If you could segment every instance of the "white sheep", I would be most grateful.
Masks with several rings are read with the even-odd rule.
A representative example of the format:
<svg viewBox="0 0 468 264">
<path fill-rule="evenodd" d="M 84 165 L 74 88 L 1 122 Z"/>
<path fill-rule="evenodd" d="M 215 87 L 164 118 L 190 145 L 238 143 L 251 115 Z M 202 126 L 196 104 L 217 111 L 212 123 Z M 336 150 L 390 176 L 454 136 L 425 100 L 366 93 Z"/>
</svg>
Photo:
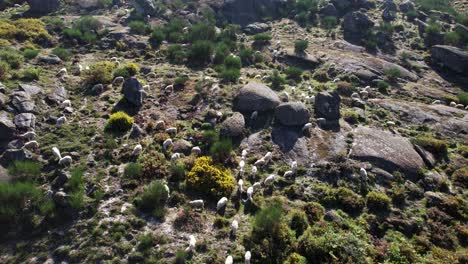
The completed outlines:
<svg viewBox="0 0 468 264">
<path fill-rule="evenodd" d="M 124 77 L 122 76 L 117 76 L 119 77 L 115 77 L 112 83 L 112 85 L 121 85 L 124 81 Z"/>
<path fill-rule="evenodd" d="M 437 104 L 441 104 L 441 101 L 440 100 L 436 100 L 432 102 L 433 105 Z"/>
<path fill-rule="evenodd" d="M 395 122 L 391 121 L 388 121 L 386 122 L 387 126 L 392 127 L 396 125 Z"/>
<path fill-rule="evenodd" d="M 23 147 L 26 149 L 33 150 L 38 148 L 39 146 L 38 142 L 34 140 L 32 141 L 28 141 L 30 142 L 25 143 Z"/>
<path fill-rule="evenodd" d="M 260 167 L 264 166 L 266 162 L 264 158 L 262 158 L 258 160 L 253 164 L 256 166 Z"/>
<path fill-rule="evenodd" d="M 285 178 L 286 178 L 290 177 L 294 175 L 294 172 L 290 170 L 288 171 L 286 171 L 283 176 Z"/>
<path fill-rule="evenodd" d="M 179 158 L 180 160 L 181 155 L 180 153 L 175 153 L 171 155 L 171 165 L 175 164 L 175 163 Z"/>
<path fill-rule="evenodd" d="M 177 128 L 175 127 L 172 127 L 168 128 L 164 131 L 169 134 L 173 134 L 173 135 L 177 133 Z"/>
<path fill-rule="evenodd" d="M 317 118 L 317 124 L 318 122 L 319 126 L 322 126 L 326 124 L 327 122 L 325 118 Z"/>
<path fill-rule="evenodd" d="M 59 77 L 66 75 L 67 75 L 67 69 L 66 68 L 62 68 L 62 70 L 61 68 L 57 74 L 58 78 Z"/>
<path fill-rule="evenodd" d="M 351 98 L 354 98 L 359 99 L 360 97 L 360 96 L 357 92 L 353 92 L 355 93 L 352 93 Z"/>
<path fill-rule="evenodd" d="M 259 75 L 259 74 L 255 76 L 254 79 L 261 79 L 262 78 L 261 75 Z"/>
<path fill-rule="evenodd" d="M 229 255 L 226 259 L 225 262 L 225 264 L 233 264 L 233 260 L 232 256 Z"/>
<path fill-rule="evenodd" d="M 165 126 L 165 122 L 162 120 L 160 120 L 156 122 L 156 126 L 155 126 L 157 130 L 165 129 L 164 128 Z"/>
<path fill-rule="evenodd" d="M 249 201 L 252 201 L 253 194 L 254 192 L 254 188 L 252 187 L 248 187 L 247 192 L 247 196 Z"/>
<path fill-rule="evenodd" d="M 59 117 L 56 121 L 56 125 L 57 127 L 61 127 L 67 120 L 68 119 L 64 116 Z"/>
<path fill-rule="evenodd" d="M 243 191 L 243 180 L 241 179 L 239 179 L 238 184 L 238 189 L 239 193 L 242 193 Z"/>
<path fill-rule="evenodd" d="M 237 232 L 239 225 L 237 220 L 233 220 L 231 224 L 231 228 L 232 234 L 235 238 L 237 234 Z"/>
<path fill-rule="evenodd" d="M 257 189 L 258 190 L 261 186 L 261 183 L 260 182 L 255 182 L 252 186 L 253 188 L 254 193 Z"/>
<path fill-rule="evenodd" d="M 367 172 L 365 168 L 360 168 L 360 175 L 363 180 L 366 180 L 368 175 L 367 176 Z"/>
<path fill-rule="evenodd" d="M 192 147 L 191 152 L 193 154 L 196 156 L 199 156 L 201 154 L 201 150 L 200 147 L 196 146 L 194 147 Z"/>
<path fill-rule="evenodd" d="M 222 197 L 217 203 L 217 211 L 219 211 L 227 205 L 228 199 L 226 197 Z"/>
<path fill-rule="evenodd" d="M 22 138 L 28 140 L 34 140 L 36 137 L 37 136 L 35 132 L 33 131 L 29 131 L 25 133 L 20 136 Z"/>
<path fill-rule="evenodd" d="M 132 152 L 132 156 L 139 156 L 142 150 L 142 145 L 138 144 L 139 145 L 136 145 Z"/>
<path fill-rule="evenodd" d="M 71 107 L 71 101 L 69 100 L 64 100 L 61 104 L 61 106 L 62 108 Z"/>
<path fill-rule="evenodd" d="M 453 101 L 450 103 L 451 108 L 452 107 L 456 107 L 457 103 Z"/>
<path fill-rule="evenodd" d="M 202 210 L 204 209 L 204 201 L 200 199 L 198 200 L 194 200 L 189 202 L 189 205 L 194 208 L 198 208 Z"/>
<path fill-rule="evenodd" d="M 315 98 L 315 96 L 306 96 L 305 99 L 306 104 L 307 103 L 311 103 L 314 102 Z"/>
<path fill-rule="evenodd" d="M 245 258 L 245 263 L 243 264 L 250 264 L 251 257 L 251 253 L 252 252 L 248 251 L 245 253 L 244 260 Z"/>
<path fill-rule="evenodd" d="M 256 175 L 257 171 L 258 170 L 256 166 L 252 166 L 251 171 L 252 177 L 254 177 Z"/>
<path fill-rule="evenodd" d="M 268 185 L 270 184 L 276 179 L 276 175 L 272 174 L 270 174 L 264 181 L 264 185 Z"/>
<path fill-rule="evenodd" d="M 341 81 L 341 79 L 340 78 L 336 78 L 332 81 L 335 83 Z"/>
<path fill-rule="evenodd" d="M 70 166 L 72 162 L 72 160 L 71 156 L 66 156 L 60 159 L 58 164 L 62 166 Z"/>
<path fill-rule="evenodd" d="M 291 94 L 295 94 L 296 90 L 296 87 L 294 86 L 290 88 L 291 90 Z"/>
<path fill-rule="evenodd" d="M 311 128 L 312 128 L 312 123 L 307 123 L 302 127 L 302 131 L 305 131 Z"/>
<path fill-rule="evenodd" d="M 112 62 L 117 62 L 118 60 L 118 58 L 116 57 L 111 57 L 110 60 Z"/>
<path fill-rule="evenodd" d="M 168 198 L 170 198 L 170 190 L 168 185 L 166 184 L 164 184 L 164 187 L 167 192 Z"/>
<path fill-rule="evenodd" d="M 194 250 L 196 246 L 196 239 L 194 235 L 190 235 L 189 238 L 189 244 L 185 251 L 188 252 L 190 252 Z"/>
<path fill-rule="evenodd" d="M 285 101 L 289 101 L 290 99 L 289 93 L 285 91 L 283 93 L 285 100 Z"/>
<path fill-rule="evenodd" d="M 464 105 L 462 104 L 458 104 L 457 103 L 456 108 L 460 109 L 464 109 Z"/>
<path fill-rule="evenodd" d="M 163 150 L 166 151 L 169 147 L 173 147 L 173 142 L 171 138 L 166 139 L 163 143 Z"/>
<path fill-rule="evenodd" d="M 62 158 L 60 151 L 57 147 L 53 147 L 52 150 L 53 155 L 59 160 Z"/>
<path fill-rule="evenodd" d="M 254 111 L 254 113 L 253 111 L 250 117 L 251 120 L 255 120 L 258 116 L 258 111 Z"/>
<path fill-rule="evenodd" d="M 267 152 L 264 157 L 264 159 L 267 163 L 268 162 L 270 161 L 272 157 L 272 153 L 271 152 Z"/>
<path fill-rule="evenodd" d="M 168 85 L 164 88 L 164 92 L 170 94 L 168 93 L 172 93 L 174 89 L 174 87 L 171 83 L 171 85 Z"/>
<path fill-rule="evenodd" d="M 246 157 L 248 153 L 248 149 L 243 149 L 241 155 L 242 159 L 246 159 L 244 158 Z"/>
</svg>

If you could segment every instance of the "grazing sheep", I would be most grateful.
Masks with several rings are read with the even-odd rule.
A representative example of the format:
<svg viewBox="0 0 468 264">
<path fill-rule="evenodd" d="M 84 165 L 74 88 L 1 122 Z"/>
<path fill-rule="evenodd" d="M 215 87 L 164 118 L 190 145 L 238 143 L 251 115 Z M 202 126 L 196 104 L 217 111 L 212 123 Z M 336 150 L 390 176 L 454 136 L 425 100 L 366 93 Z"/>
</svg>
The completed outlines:
<svg viewBox="0 0 468 264">
<path fill-rule="evenodd" d="M 58 78 L 59 77 L 66 75 L 67 75 L 67 69 L 66 68 L 62 68 L 62 70 L 61 68 L 57 74 Z"/>
<path fill-rule="evenodd" d="M 391 121 L 388 121 L 386 122 L 387 126 L 392 127 L 396 125 L 395 122 Z"/>
<path fill-rule="evenodd" d="M 139 156 L 142 150 L 142 146 L 139 144 L 137 145 L 136 145 L 132 152 L 132 156 Z"/>
<path fill-rule="evenodd" d="M 82 75 L 81 74 L 83 71 L 83 67 L 80 63 L 78 66 L 78 72 L 77 70 L 78 75 Z"/>
<path fill-rule="evenodd" d="M 360 168 L 360 175 L 363 180 L 366 180 L 367 178 L 367 172 L 365 168 Z"/>
<path fill-rule="evenodd" d="M 245 257 L 245 263 L 243 264 L 250 264 L 251 256 L 251 252 L 249 251 L 248 250 L 245 254 L 244 259 Z"/>
<path fill-rule="evenodd" d="M 243 192 L 243 180 L 241 179 L 239 179 L 238 184 L 238 192 L 241 193 Z"/>
<path fill-rule="evenodd" d="M 174 89 L 174 86 L 173 85 L 169 85 L 165 87 L 164 92 L 167 93 L 172 93 Z"/>
<path fill-rule="evenodd" d="M 155 126 L 157 130 L 159 130 L 164 129 L 165 125 L 165 122 L 162 120 L 156 122 L 156 126 Z"/>
<path fill-rule="evenodd" d="M 145 85 L 142 87 L 144 91 L 150 91 L 150 87 L 151 89 L 150 85 Z"/>
<path fill-rule="evenodd" d="M 219 211 L 224 208 L 227 204 L 228 200 L 226 197 L 222 197 L 217 203 L 217 211 Z"/>
<path fill-rule="evenodd" d="M 252 176 L 253 177 L 256 175 L 257 171 L 257 167 L 256 166 L 252 166 L 251 170 Z"/>
<path fill-rule="evenodd" d="M 60 151 L 57 147 L 53 147 L 52 150 L 53 155 L 59 160 L 62 158 L 61 155 Z"/>
<path fill-rule="evenodd" d="M 311 128 L 312 128 L 312 123 L 307 123 L 303 126 L 302 130 L 303 132 Z"/>
<path fill-rule="evenodd" d="M 226 259 L 225 262 L 225 264 L 233 264 L 233 260 L 232 256 L 229 255 Z"/>
<path fill-rule="evenodd" d="M 260 182 L 255 182 L 252 186 L 253 188 L 254 193 L 256 191 L 261 187 L 261 183 Z"/>
<path fill-rule="evenodd" d="M 335 83 L 341 81 L 341 79 L 340 78 L 336 78 L 332 81 Z"/>
<path fill-rule="evenodd" d="M 290 99 L 289 93 L 285 91 L 283 93 L 285 100 L 285 101 L 289 101 Z"/>
<path fill-rule="evenodd" d="M 57 127 L 61 127 L 67 120 L 68 119 L 64 116 L 59 117 L 56 121 L 56 125 Z"/>
<path fill-rule="evenodd" d="M 270 174 L 264 181 L 264 185 L 268 185 L 270 184 L 276 179 L 276 175 L 272 174 Z"/>
<path fill-rule="evenodd" d="M 291 88 L 291 94 L 295 94 L 296 90 L 296 87 L 294 86 L 292 87 Z"/>
<path fill-rule="evenodd" d="M 194 200 L 189 202 L 189 205 L 192 207 L 200 209 L 202 209 L 203 211 L 204 207 L 204 201 L 201 199 L 197 200 Z"/>
<path fill-rule="evenodd" d="M 257 75 L 253 78 L 256 79 L 261 79 L 261 75 Z"/>
<path fill-rule="evenodd" d="M 352 93 L 351 98 L 354 98 L 359 99 L 360 97 L 360 96 L 357 92 L 353 92 L 355 93 Z"/>
<path fill-rule="evenodd" d="M 258 160 L 253 164 L 256 166 L 261 167 L 265 165 L 265 163 L 266 163 L 264 158 L 262 158 Z"/>
<path fill-rule="evenodd" d="M 317 124 L 318 122 L 319 126 L 323 126 L 327 124 L 325 123 L 327 123 L 325 118 L 317 118 Z"/>
<path fill-rule="evenodd" d="M 39 145 L 37 141 L 33 140 L 35 141 L 30 141 L 26 143 L 25 143 L 23 147 L 26 149 L 32 150 L 34 149 L 38 149 Z"/>
<path fill-rule="evenodd" d="M 173 135 L 177 133 L 177 128 L 175 127 L 172 127 L 168 128 L 164 131 L 169 134 L 173 134 Z"/>
<path fill-rule="evenodd" d="M 441 104 L 441 101 L 440 100 L 436 100 L 432 102 L 433 106 L 435 104 Z"/>
<path fill-rule="evenodd" d="M 291 166 L 290 166 L 292 171 L 294 172 L 292 173 L 296 173 L 297 171 L 298 166 L 297 161 L 292 161 Z"/>
<path fill-rule="evenodd" d="M 165 188 L 168 194 L 168 198 L 170 198 L 170 190 L 168 185 L 166 184 L 164 184 L 164 188 Z"/>
<path fill-rule="evenodd" d="M 112 83 L 112 85 L 118 86 L 119 85 L 123 84 L 124 80 L 124 77 L 120 76 L 119 76 L 115 78 L 114 79 Z"/>
<path fill-rule="evenodd" d="M 271 152 L 267 152 L 264 157 L 264 159 L 267 163 L 268 162 L 270 161 L 272 157 L 272 153 Z"/>
<path fill-rule="evenodd" d="M 457 103 L 456 105 L 456 102 L 452 101 L 450 104 L 451 107 L 456 107 Z"/>
<path fill-rule="evenodd" d="M 252 187 L 248 187 L 247 192 L 247 199 L 250 201 L 252 201 L 253 194 L 254 192 L 254 188 Z"/>
<path fill-rule="evenodd" d="M 369 94 L 367 91 L 361 91 L 360 94 L 362 98 L 368 98 Z"/>
<path fill-rule="evenodd" d="M 201 154 L 201 150 L 200 147 L 196 146 L 197 147 L 193 147 L 191 150 L 191 153 L 195 155 L 195 156 L 199 156 Z"/>
<path fill-rule="evenodd" d="M 173 147 L 173 142 L 171 138 L 167 139 L 163 142 L 163 150 L 166 151 L 169 147 Z"/>
<path fill-rule="evenodd" d="M 244 149 L 244 151 L 243 149 L 241 155 L 242 159 L 244 159 L 248 153 L 248 149 Z"/>
<path fill-rule="evenodd" d="M 195 236 L 191 235 L 189 237 L 189 245 L 186 249 L 185 251 L 187 252 L 191 252 L 195 249 L 196 245 L 196 240 Z"/>
<path fill-rule="evenodd" d="M 231 230 L 233 237 L 236 237 L 237 233 L 237 232 L 239 225 L 237 220 L 233 220 L 231 226 Z"/>
<path fill-rule="evenodd" d="M 35 132 L 33 131 L 29 131 L 25 133 L 20 136 L 22 138 L 28 140 L 34 140 L 36 137 L 37 136 Z"/>
<path fill-rule="evenodd" d="M 61 106 L 62 108 L 71 107 L 71 101 L 69 100 L 64 100 L 61 104 Z"/>
<path fill-rule="evenodd" d="M 181 157 L 180 153 L 174 153 L 173 155 L 172 153 L 171 160 L 171 165 L 175 164 L 175 163 L 177 160 L 178 159 L 182 158 Z"/>
<path fill-rule="evenodd" d="M 315 98 L 315 96 L 306 96 L 305 99 L 306 104 L 307 103 L 311 103 L 314 102 Z"/>
<path fill-rule="evenodd" d="M 292 171 L 286 171 L 283 176 L 285 178 L 286 178 L 290 177 L 294 175 L 294 172 Z"/>
<path fill-rule="evenodd" d="M 71 156 L 66 156 L 60 159 L 58 164 L 62 166 L 70 166 L 72 162 L 72 160 Z"/>
<path fill-rule="evenodd" d="M 116 57 L 111 57 L 110 60 L 112 62 L 117 62 L 118 60 L 118 58 Z"/>
<path fill-rule="evenodd" d="M 251 120 L 255 120 L 258 116 L 258 111 L 254 111 L 254 113 L 253 111 L 250 117 Z"/>
</svg>

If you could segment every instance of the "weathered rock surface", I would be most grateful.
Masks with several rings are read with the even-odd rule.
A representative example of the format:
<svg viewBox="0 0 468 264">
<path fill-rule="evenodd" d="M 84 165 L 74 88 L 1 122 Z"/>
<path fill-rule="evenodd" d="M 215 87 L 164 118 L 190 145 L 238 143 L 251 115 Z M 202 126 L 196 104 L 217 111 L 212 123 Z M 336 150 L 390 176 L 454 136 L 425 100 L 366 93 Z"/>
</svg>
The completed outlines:
<svg viewBox="0 0 468 264">
<path fill-rule="evenodd" d="M 374 165 L 390 172 L 400 171 L 410 176 L 418 173 L 420 169 L 424 166 L 424 162 L 408 139 L 390 133 L 379 129 L 361 126 L 353 130 L 354 140 L 351 154 L 351 158 L 363 161 L 369 162 Z"/>
<path fill-rule="evenodd" d="M 9 119 L 8 113 L 4 111 L 0 111 L 0 141 L 7 141 L 11 139 L 14 135 L 16 128 L 14 124 L 10 118 Z"/>
<path fill-rule="evenodd" d="M 324 16 L 338 16 L 339 14 L 338 10 L 336 8 L 332 3 L 328 3 L 328 4 L 320 9 L 319 13 Z"/>
<path fill-rule="evenodd" d="M 243 30 L 245 32 L 249 34 L 256 34 L 265 32 L 271 30 L 271 26 L 265 23 L 260 23 L 256 22 L 258 23 L 253 23 L 246 26 Z"/>
<path fill-rule="evenodd" d="M 284 103 L 278 106 L 275 111 L 275 116 L 276 120 L 283 125 L 288 126 L 298 126 L 303 125 L 309 121 L 310 116 L 310 112 L 304 104 L 300 102 L 291 102 L 289 103 Z"/>
<path fill-rule="evenodd" d="M 341 100 L 339 95 L 337 91 L 330 92 L 332 93 L 324 92 L 318 93 L 315 97 L 315 101 L 314 108 L 316 117 L 320 118 L 324 118 L 327 120 L 338 120 L 340 117 L 340 104 Z"/>
<path fill-rule="evenodd" d="M 27 84 L 19 84 L 18 86 L 20 91 L 24 91 L 25 92 L 29 95 L 32 96 L 42 93 L 43 88 L 37 85 Z"/>
<path fill-rule="evenodd" d="M 221 128 L 220 133 L 225 136 L 232 137 L 237 137 L 242 135 L 245 124 L 244 116 L 241 113 L 237 112 L 231 116 L 226 119 L 221 125 Z"/>
<path fill-rule="evenodd" d="M 22 113 L 33 112 L 35 107 L 35 104 L 31 97 L 27 92 L 21 91 L 15 91 L 11 96 L 11 103 L 17 112 Z"/>
<path fill-rule="evenodd" d="M 344 16 L 343 25 L 343 29 L 344 39 L 349 42 L 358 44 L 362 44 L 364 39 L 366 39 L 367 35 L 367 31 L 375 25 L 364 13 L 357 11 L 348 13 Z"/>
<path fill-rule="evenodd" d="M 234 109 L 242 112 L 265 111 L 271 110 L 280 104 L 280 100 L 274 91 L 265 85 L 260 83 L 254 82 L 250 82 L 239 90 L 238 94 L 234 100 Z"/>
<path fill-rule="evenodd" d="M 318 59 L 314 56 L 307 53 L 297 54 L 299 53 L 294 52 L 294 50 L 290 49 L 291 50 L 286 50 L 281 56 L 281 60 L 282 60 L 289 64 L 294 64 L 299 66 L 302 68 L 306 69 L 310 69 L 314 68 L 320 64 L 320 60 Z"/>
<path fill-rule="evenodd" d="M 226 0 L 222 8 L 222 11 L 224 15 L 230 22 L 244 26 L 260 20 L 266 17 L 275 18 L 279 16 L 281 9 L 287 2 L 283 0 Z"/>
<path fill-rule="evenodd" d="M 18 129 L 24 129 L 35 128 L 35 124 L 36 118 L 34 114 L 30 113 L 23 113 L 16 115 L 14 118 L 14 123 Z"/>
<path fill-rule="evenodd" d="M 68 98 L 68 91 L 63 86 L 59 86 L 54 89 L 54 90 L 48 97 L 49 100 L 57 104 L 59 104 Z"/>
<path fill-rule="evenodd" d="M 59 8 L 60 4 L 60 0 L 29 0 L 27 1 L 29 4 L 30 8 L 30 12 L 37 14 L 45 14 L 50 13 L 55 11 Z"/>
<path fill-rule="evenodd" d="M 157 12 L 156 4 L 154 0 L 132 0 L 132 4 L 135 8 L 136 12 L 140 14 L 141 15 L 155 15 Z"/>
<path fill-rule="evenodd" d="M 122 92 L 125 98 L 132 104 L 138 107 L 142 105 L 144 97 L 146 95 L 141 84 L 137 79 L 132 77 L 128 79 L 123 83 L 122 88 Z"/>
<path fill-rule="evenodd" d="M 193 146 L 192 143 L 186 140 L 182 139 L 175 141 L 173 147 L 173 152 L 183 153 L 185 155 L 189 155 Z"/>
<path fill-rule="evenodd" d="M 431 48 L 431 54 L 432 58 L 444 64 L 448 68 L 456 72 L 461 73 L 468 74 L 468 53 L 458 48 L 450 46 L 442 45 L 436 45 Z"/>
<path fill-rule="evenodd" d="M 411 12 L 409 11 L 413 11 L 415 10 L 414 5 L 411 1 L 408 0 L 404 0 L 406 1 L 401 2 L 399 6 L 400 11 L 404 13 Z"/>
</svg>

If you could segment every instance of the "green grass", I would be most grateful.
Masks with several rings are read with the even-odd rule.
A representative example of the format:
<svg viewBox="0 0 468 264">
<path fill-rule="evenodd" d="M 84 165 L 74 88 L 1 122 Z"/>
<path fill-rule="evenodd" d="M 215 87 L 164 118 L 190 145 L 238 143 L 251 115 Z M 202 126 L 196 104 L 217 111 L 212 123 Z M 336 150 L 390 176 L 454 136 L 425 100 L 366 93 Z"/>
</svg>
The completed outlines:
<svg viewBox="0 0 468 264">
<path fill-rule="evenodd" d="M 8 167 L 8 173 L 16 179 L 21 180 L 33 180 L 37 179 L 40 175 L 42 167 L 41 163 L 30 161 L 16 161 Z"/>
</svg>

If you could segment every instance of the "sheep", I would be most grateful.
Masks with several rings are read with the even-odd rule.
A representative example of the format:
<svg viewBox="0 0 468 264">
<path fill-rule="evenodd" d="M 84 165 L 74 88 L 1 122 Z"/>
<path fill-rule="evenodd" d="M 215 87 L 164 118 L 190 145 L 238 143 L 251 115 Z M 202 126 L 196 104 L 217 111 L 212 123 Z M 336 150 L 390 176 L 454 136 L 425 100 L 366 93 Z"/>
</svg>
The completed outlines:
<svg viewBox="0 0 468 264">
<path fill-rule="evenodd" d="M 294 172 L 290 170 L 288 171 L 286 171 L 283 176 L 285 178 L 286 178 L 290 177 L 294 175 Z"/>
<path fill-rule="evenodd" d="M 82 75 L 81 74 L 83 71 L 83 67 L 80 63 L 78 66 L 78 73 L 77 71 L 78 75 Z"/>
<path fill-rule="evenodd" d="M 245 253 L 244 260 L 245 258 L 245 263 L 243 264 L 250 264 L 251 257 L 251 253 L 252 252 L 248 251 Z"/>
<path fill-rule="evenodd" d="M 72 162 L 72 160 L 71 156 L 66 156 L 60 159 L 58 164 L 62 166 L 70 166 Z"/>
<path fill-rule="evenodd" d="M 432 102 L 433 105 L 437 104 L 441 104 L 441 101 L 440 100 L 436 100 Z"/>
<path fill-rule="evenodd" d="M 244 151 L 243 149 L 241 155 L 242 159 L 244 159 L 248 153 L 248 149 L 244 149 Z"/>
<path fill-rule="evenodd" d="M 57 127 L 61 127 L 67 120 L 68 119 L 64 116 L 59 117 L 56 121 L 56 125 Z"/>
<path fill-rule="evenodd" d="M 110 60 L 112 62 L 117 62 L 118 61 L 117 57 L 111 57 Z"/>
<path fill-rule="evenodd" d="M 453 101 L 450 103 L 451 108 L 452 107 L 456 107 L 457 103 Z"/>
<path fill-rule="evenodd" d="M 252 176 L 253 177 L 255 177 L 256 174 L 258 169 L 257 168 L 256 166 L 252 166 L 251 170 Z"/>
<path fill-rule="evenodd" d="M 270 161 L 272 157 L 272 153 L 271 152 L 267 152 L 264 157 L 264 159 L 267 163 L 268 162 Z"/>
<path fill-rule="evenodd" d="M 66 75 L 67 75 L 67 69 L 66 68 L 62 68 L 62 70 L 61 68 L 57 74 L 58 78 L 59 77 Z"/>
<path fill-rule="evenodd" d="M 180 153 L 174 153 L 173 155 L 172 153 L 171 160 L 171 165 L 175 164 L 176 160 L 180 158 L 181 157 Z"/>
<path fill-rule="evenodd" d="M 303 132 L 311 128 L 312 128 L 312 123 L 306 123 L 302 128 L 302 130 Z"/>
<path fill-rule="evenodd" d="M 171 128 L 167 128 L 165 131 L 166 133 L 171 134 L 176 134 L 177 132 L 177 128 L 175 127 L 169 127 Z"/>
<path fill-rule="evenodd" d="M 237 220 L 233 220 L 231 224 L 231 228 L 232 236 L 235 237 L 236 237 L 237 233 L 237 232 L 239 225 Z"/>
<path fill-rule="evenodd" d="M 241 161 L 239 163 L 240 170 L 242 173 L 245 165 L 245 162 L 242 158 Z"/>
<path fill-rule="evenodd" d="M 174 88 L 174 86 L 173 85 L 169 85 L 165 87 L 164 92 L 168 94 L 173 92 Z"/>
<path fill-rule="evenodd" d="M 248 187 L 247 192 L 247 199 L 250 201 L 252 201 L 252 197 L 254 192 L 254 188 L 252 187 Z"/>
<path fill-rule="evenodd" d="M 227 204 L 228 200 L 226 197 L 222 197 L 217 203 L 217 211 L 219 211 L 224 208 Z"/>
<path fill-rule="evenodd" d="M 204 208 L 204 201 L 200 199 L 198 200 L 194 200 L 189 202 L 189 205 L 194 208 L 197 208 L 203 210 Z"/>
<path fill-rule="evenodd" d="M 169 147 L 173 147 L 173 142 L 171 138 L 167 139 L 163 142 L 163 150 L 166 151 Z"/>
<path fill-rule="evenodd" d="M 64 100 L 61 104 L 61 106 L 62 108 L 71 107 L 71 101 L 69 100 Z"/>
<path fill-rule="evenodd" d="M 351 98 L 354 98 L 359 99 L 360 97 L 360 96 L 357 92 L 353 92 L 355 93 L 352 93 Z"/>
<path fill-rule="evenodd" d="M 254 113 L 253 111 L 250 117 L 251 120 L 255 120 L 258 116 L 258 111 L 254 111 Z"/>
<path fill-rule="evenodd" d="M 57 147 L 53 147 L 52 150 L 53 155 L 59 160 L 62 158 L 61 155 L 60 151 Z"/>
<path fill-rule="evenodd" d="M 292 161 L 291 165 L 290 167 L 293 172 L 294 173 L 298 172 L 297 171 L 297 167 L 298 167 L 297 161 Z"/>
<path fill-rule="evenodd" d="M 197 147 L 193 147 L 191 150 L 191 153 L 195 155 L 195 156 L 199 156 L 201 154 L 201 150 L 200 147 L 196 146 Z"/>
<path fill-rule="evenodd" d="M 332 81 L 335 83 L 341 81 L 341 79 L 340 78 L 336 78 Z"/>
<path fill-rule="evenodd" d="M 310 103 L 314 102 L 315 98 L 315 96 L 306 96 L 305 99 L 306 103 Z"/>
<path fill-rule="evenodd" d="M 362 97 L 363 98 L 368 98 L 369 94 L 367 91 L 361 91 L 360 94 Z"/>
<path fill-rule="evenodd" d="M 285 91 L 284 90 L 283 94 L 285 98 L 285 101 L 289 101 L 290 99 L 289 93 Z"/>
<path fill-rule="evenodd" d="M 396 125 L 395 122 L 391 121 L 388 121 L 386 122 L 387 126 L 392 127 Z"/>
<path fill-rule="evenodd" d="M 162 120 L 156 122 L 156 126 L 155 126 L 157 130 L 159 130 L 164 129 L 165 125 L 165 122 Z"/>
<path fill-rule="evenodd" d="M 237 184 L 238 184 L 238 192 L 241 193 L 243 192 L 243 180 L 241 179 L 240 178 Z"/>
<path fill-rule="evenodd" d="M 265 159 L 262 157 L 262 158 L 258 160 L 253 164 L 256 166 L 261 167 L 265 165 L 266 163 Z"/>
<path fill-rule="evenodd" d="M 318 122 L 319 126 L 323 126 L 326 125 L 327 122 L 325 118 L 317 118 L 317 124 Z"/>
<path fill-rule="evenodd" d="M 30 141 L 26 143 L 25 143 L 23 147 L 26 149 L 30 149 L 29 150 L 33 149 L 37 149 L 39 146 L 38 142 L 34 140 L 35 141 Z"/>
<path fill-rule="evenodd" d="M 456 108 L 460 109 L 464 109 L 464 105 L 462 104 L 458 104 L 457 103 Z"/>
<path fill-rule="evenodd" d="M 276 175 L 272 174 L 270 174 L 264 181 L 264 185 L 268 185 L 270 184 L 276 179 Z"/>
<path fill-rule="evenodd" d="M 142 146 L 139 144 L 137 145 L 136 145 L 132 152 L 132 156 L 139 156 L 142 150 Z"/>
<path fill-rule="evenodd" d="M 259 75 L 255 75 L 254 79 L 261 79 L 261 75 L 257 74 Z"/>
<path fill-rule="evenodd" d="M 261 183 L 260 182 L 255 182 L 252 186 L 255 193 L 261 186 Z"/>
<path fill-rule="evenodd" d="M 217 111 L 216 114 L 217 118 L 220 119 L 223 117 L 223 113 L 221 111 Z"/>
<path fill-rule="evenodd" d="M 226 259 L 225 262 L 225 264 L 233 264 L 233 260 L 232 256 L 229 255 Z"/>
<path fill-rule="evenodd" d="M 190 235 L 189 238 L 189 244 L 185 251 L 187 252 L 191 252 L 195 249 L 196 245 L 196 239 L 194 235 Z"/>
<path fill-rule="evenodd" d="M 36 137 L 37 136 L 35 132 L 33 131 L 29 131 L 25 133 L 20 136 L 22 138 L 28 140 L 34 140 Z"/>
<path fill-rule="evenodd" d="M 117 85 L 121 85 L 124 81 L 124 77 L 123 76 L 119 76 L 115 78 L 114 79 L 112 83 L 112 85 L 119 86 Z"/>
<path fill-rule="evenodd" d="M 145 85 L 142 87 L 144 91 L 150 91 L 150 87 L 151 89 L 150 85 Z"/>
<path fill-rule="evenodd" d="M 363 180 L 366 180 L 367 178 L 367 172 L 365 168 L 360 168 L 360 175 Z"/>
<path fill-rule="evenodd" d="M 170 198 L 170 190 L 168 185 L 166 184 L 164 184 L 164 187 L 167 192 L 167 197 Z"/>
<path fill-rule="evenodd" d="M 295 94 L 296 88 L 294 85 L 292 88 L 291 86 L 291 94 Z"/>
</svg>

